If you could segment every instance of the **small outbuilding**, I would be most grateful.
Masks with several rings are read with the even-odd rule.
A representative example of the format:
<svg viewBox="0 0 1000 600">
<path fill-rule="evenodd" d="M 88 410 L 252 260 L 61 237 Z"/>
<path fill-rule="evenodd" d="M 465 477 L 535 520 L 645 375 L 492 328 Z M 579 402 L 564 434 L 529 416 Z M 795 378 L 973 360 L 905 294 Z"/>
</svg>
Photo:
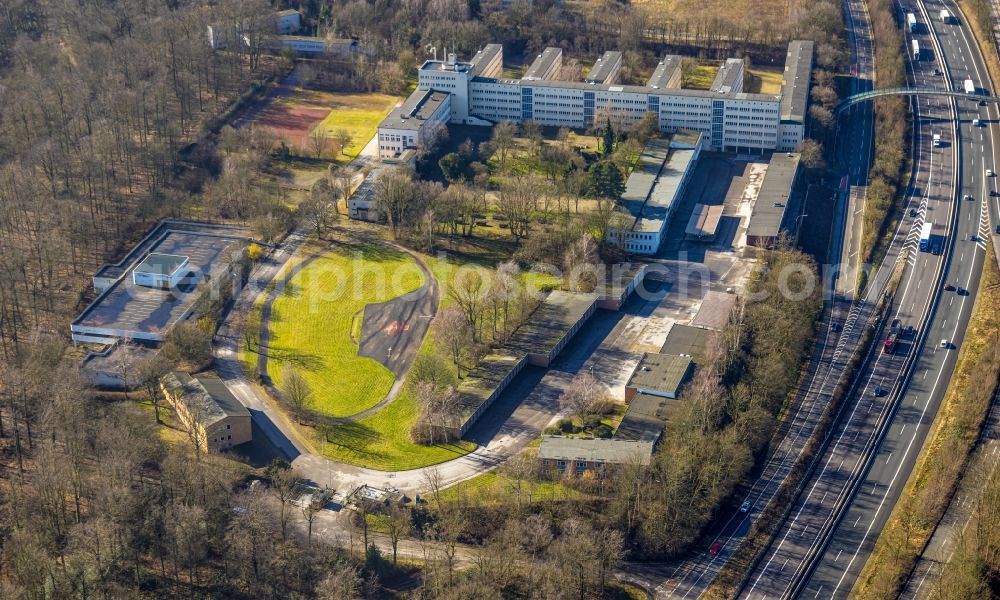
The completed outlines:
<svg viewBox="0 0 1000 600">
<path fill-rule="evenodd" d="M 653 353 L 645 353 L 633 372 L 626 386 L 625 395 L 626 403 L 638 394 L 647 394 L 672 399 L 677 398 L 679 390 L 691 371 L 692 361 L 690 357 L 676 355 Z"/>
<path fill-rule="evenodd" d="M 138 286 L 166 290 L 175 289 L 189 272 L 189 258 L 185 256 L 167 254 L 149 253 L 133 270 L 133 283 Z"/>
</svg>

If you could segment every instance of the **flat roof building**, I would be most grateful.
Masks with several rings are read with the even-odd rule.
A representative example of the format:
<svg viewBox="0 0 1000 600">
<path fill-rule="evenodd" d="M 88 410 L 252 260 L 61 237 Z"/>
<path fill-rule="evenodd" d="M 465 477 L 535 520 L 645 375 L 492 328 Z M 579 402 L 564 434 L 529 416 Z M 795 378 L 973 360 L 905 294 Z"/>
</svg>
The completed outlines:
<svg viewBox="0 0 1000 600">
<path fill-rule="evenodd" d="M 717 73 L 710 87 L 710 91 L 725 94 L 742 92 L 745 73 L 745 66 L 744 61 L 740 59 L 731 58 L 726 60 Z"/>
<path fill-rule="evenodd" d="M 620 204 L 631 216 L 630 229 L 623 231 L 613 231 L 612 235 L 622 246 L 625 251 L 634 254 L 653 255 L 658 251 L 670 220 L 676 207 L 679 203 L 685 186 L 692 172 L 701 148 L 699 132 L 688 132 L 684 135 L 677 134 L 678 142 L 673 139 L 653 139 L 648 142 L 627 180 Z M 697 141 L 690 145 L 691 136 Z"/>
<path fill-rule="evenodd" d="M 647 394 L 672 399 L 676 398 L 682 385 L 690 374 L 692 367 L 691 357 L 687 356 L 653 353 L 644 353 L 626 385 L 625 392 L 625 399 L 627 403 L 637 394 Z"/>
<path fill-rule="evenodd" d="M 804 127 L 807 117 L 815 45 L 813 41 L 791 41 L 788 46 L 781 89 L 780 118 L 782 125 L 782 137 L 778 150 L 796 150 L 804 137 Z"/>
<path fill-rule="evenodd" d="M 678 55 L 665 55 L 659 62 L 652 75 L 645 86 L 655 89 L 661 89 L 680 88 L 683 80 L 682 57 Z"/>
<path fill-rule="evenodd" d="M 674 323 L 669 331 L 660 351 L 664 354 L 690 356 L 696 364 L 702 360 L 709 337 L 713 333 L 709 329 Z"/>
<path fill-rule="evenodd" d="M 183 278 L 188 274 L 189 260 L 187 256 L 154 253 L 150 253 L 133 269 L 132 276 L 134 285 L 167 290 L 177 287 Z"/>
<path fill-rule="evenodd" d="M 613 438 L 617 440 L 633 440 L 658 442 L 662 436 L 668 420 L 679 405 L 676 400 L 650 394 L 638 393 L 631 399 Z"/>
<path fill-rule="evenodd" d="M 562 66 L 562 60 L 563 52 L 561 48 L 555 47 L 547 47 L 542 53 L 537 56 L 523 76 L 522 80 L 530 81 L 545 80 L 551 80 L 557 76 Z"/>
<path fill-rule="evenodd" d="M 796 153 L 775 153 L 771 158 L 761 184 L 748 222 L 746 234 L 748 247 L 771 247 L 776 241 L 782 229 L 787 228 L 786 218 L 799 172 L 800 155 Z"/>
<path fill-rule="evenodd" d="M 586 321 L 592 316 L 597 307 L 598 294 L 571 292 L 556 290 L 549 294 L 526 322 L 518 328 L 506 346 L 513 353 L 526 355 L 528 363 L 536 366 L 547 367 Z"/>
<path fill-rule="evenodd" d="M 654 443 L 649 441 L 594 439 L 554 436 L 543 436 L 538 456 L 544 468 L 560 475 L 582 476 L 589 471 L 597 477 L 602 476 L 608 468 L 625 464 L 648 465 L 651 460 Z"/>
<path fill-rule="evenodd" d="M 720 223 L 724 207 L 722 204 L 716 205 L 696 204 L 692 212 L 692 214 L 685 229 L 685 237 L 689 240 L 706 242 L 714 240 Z"/>
<path fill-rule="evenodd" d="M 198 299 L 207 293 L 218 293 L 221 285 L 230 283 L 235 263 L 251 240 L 244 229 L 207 225 L 202 228 L 194 223 L 180 223 L 176 229 L 171 227 L 172 221 L 159 224 L 137 247 L 145 254 L 130 253 L 119 263 L 102 267 L 94 277 L 95 288 L 100 293 L 70 325 L 73 342 L 109 344 L 125 337 L 139 341 L 160 342 L 174 325 L 190 316 Z M 158 270 L 170 271 L 171 275 L 159 275 Z"/>
<path fill-rule="evenodd" d="M 623 54 L 619 51 L 607 51 L 597 60 L 583 81 L 587 83 L 605 85 L 609 85 L 616 82 L 620 73 L 623 62 Z"/>
<path fill-rule="evenodd" d="M 418 88 L 398 107 L 394 108 L 378 127 L 377 137 L 379 156 L 383 158 L 398 158 L 405 150 L 429 146 L 435 137 L 441 133 L 450 117 L 451 109 L 451 95 L 445 92 Z"/>
<path fill-rule="evenodd" d="M 418 89 L 443 91 L 451 96 L 451 114 L 449 123 L 488 126 L 504 121 L 520 123 L 530 119 L 547 126 L 589 129 L 610 120 L 622 128 L 638 123 L 647 113 L 656 113 L 660 131 L 668 133 L 683 129 L 695 130 L 704 137 L 703 146 L 709 150 L 763 152 L 774 150 L 794 150 L 804 135 L 805 114 L 781 119 L 782 95 L 753 94 L 742 92 L 743 62 L 735 58 L 727 62 L 715 90 L 681 89 L 680 58 L 667 55 L 646 85 L 619 85 L 610 74 L 605 75 L 605 62 L 615 63 L 614 54 L 603 55 L 590 81 L 555 81 L 562 64 L 562 49 L 549 47 L 537 57 L 521 79 L 502 78 L 502 50 L 491 45 L 481 50 L 474 62 L 461 62 L 451 53 L 443 60 L 427 60 L 418 71 Z M 806 65 L 811 64 L 811 45 L 796 46 L 795 59 Z M 798 77 L 798 81 L 808 94 L 808 78 Z M 784 85 L 782 94 L 793 91 L 792 87 Z"/>
</svg>

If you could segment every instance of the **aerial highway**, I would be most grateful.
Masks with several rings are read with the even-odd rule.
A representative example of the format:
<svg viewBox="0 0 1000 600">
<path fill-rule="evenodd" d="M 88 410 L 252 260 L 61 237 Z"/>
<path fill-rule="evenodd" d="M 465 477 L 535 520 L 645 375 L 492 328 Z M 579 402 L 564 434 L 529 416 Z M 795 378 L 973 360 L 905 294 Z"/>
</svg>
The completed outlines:
<svg viewBox="0 0 1000 600">
<path fill-rule="evenodd" d="M 808 441 L 814 436 L 837 387 L 844 382 L 848 364 L 860 348 L 865 328 L 870 326 L 875 308 L 897 257 L 908 240 L 916 219 L 908 217 L 899 225 L 886 262 L 890 267 L 876 272 L 863 297 L 855 297 L 856 272 L 853 267 L 859 259 L 860 223 L 873 148 L 872 104 L 861 104 L 852 108 L 850 117 L 842 120 L 835 153 L 846 173 L 836 219 L 830 256 L 840 257 L 839 276 L 827 281 L 829 302 L 820 328 L 817 346 L 808 368 L 806 383 L 794 400 L 779 443 L 770 456 L 761 474 L 741 497 L 751 504 L 747 512 L 734 511 L 712 540 L 722 548 L 715 556 L 700 551 L 672 569 L 667 580 L 656 589 L 661 597 L 692 598 L 699 596 L 715 578 L 743 541 L 754 521 L 774 497 L 800 460 Z M 860 93 L 871 89 L 874 78 L 873 47 L 867 12 L 863 2 L 856 0 L 845 4 L 845 12 L 850 23 L 853 83 L 851 92 Z M 916 218 L 924 219 L 922 210 Z M 943 147 L 942 156 L 949 151 Z"/>
<path fill-rule="evenodd" d="M 743 597 L 847 597 L 914 464 L 950 378 L 974 302 L 990 229 L 987 206 L 994 183 L 985 170 L 994 168 L 992 107 L 966 101 L 954 103 L 930 98 L 920 98 L 917 152 L 931 151 L 927 212 L 942 259 L 925 252 L 911 253 L 903 291 L 894 306 L 894 318 L 916 327 L 908 360 L 899 365 L 898 358 L 881 357 L 873 362 L 865 389 L 855 397 L 851 416 L 839 423 L 834 440 L 828 447 L 821 467 L 815 471 L 764 559 L 759 563 L 743 592 Z M 950 2 L 930 1 L 923 3 L 903 2 L 902 8 L 920 15 L 921 26 L 912 35 L 934 53 L 910 64 L 913 84 L 960 87 L 970 78 L 981 93 L 989 93 L 985 68 L 959 10 Z M 958 164 L 953 189 L 928 138 L 938 132 L 949 147 L 953 142 Z M 939 16 L 944 7 L 959 17 L 946 23 Z M 874 391 L 890 389 L 883 401 Z M 954 114 L 958 118 L 953 141 L 951 132 Z M 913 190 L 922 186 L 920 171 Z"/>
</svg>

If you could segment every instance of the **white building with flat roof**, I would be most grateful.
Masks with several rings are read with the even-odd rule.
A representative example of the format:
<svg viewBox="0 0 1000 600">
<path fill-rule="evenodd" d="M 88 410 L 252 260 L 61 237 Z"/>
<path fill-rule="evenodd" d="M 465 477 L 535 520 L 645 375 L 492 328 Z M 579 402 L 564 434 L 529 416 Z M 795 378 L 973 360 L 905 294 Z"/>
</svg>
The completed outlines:
<svg viewBox="0 0 1000 600">
<path fill-rule="evenodd" d="M 439 134 L 449 120 L 452 113 L 452 102 L 453 96 L 443 91 L 417 88 L 399 107 L 394 108 L 378 127 L 377 137 L 379 157 L 383 159 L 398 159 L 407 149 L 415 149 L 429 145 L 435 136 Z"/>
<path fill-rule="evenodd" d="M 657 113 L 660 131 L 672 132 L 682 128 L 698 131 L 704 136 L 703 146 L 709 150 L 746 152 L 793 151 L 804 137 L 814 42 L 796 41 L 790 44 L 780 95 L 743 93 L 744 66 L 741 60 L 731 58 L 720 72 L 711 90 L 679 89 L 679 59 L 667 56 L 646 86 L 610 84 L 617 76 L 616 55 L 605 55 L 595 79 L 580 82 L 552 80 L 562 62 L 562 52 L 557 48 L 547 49 L 537 57 L 522 79 L 501 78 L 502 48 L 493 44 L 481 50 L 471 62 L 460 62 L 453 53 L 443 60 L 427 60 L 418 71 L 418 89 L 444 92 L 451 96 L 449 123 L 490 126 L 501 121 L 521 122 L 532 119 L 544 125 L 586 129 L 600 125 L 608 119 L 621 126 L 633 125 L 649 112 Z"/>
</svg>

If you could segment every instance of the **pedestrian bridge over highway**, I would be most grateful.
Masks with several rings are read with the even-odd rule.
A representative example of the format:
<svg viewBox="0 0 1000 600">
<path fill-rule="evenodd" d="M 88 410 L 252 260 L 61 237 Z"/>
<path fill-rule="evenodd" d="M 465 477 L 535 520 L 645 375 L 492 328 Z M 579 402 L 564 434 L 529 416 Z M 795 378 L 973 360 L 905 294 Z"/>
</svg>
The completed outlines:
<svg viewBox="0 0 1000 600">
<path fill-rule="evenodd" d="M 926 87 L 895 87 L 878 89 L 855 94 L 846 98 L 840 102 L 836 108 L 836 114 L 840 114 L 845 110 L 857 104 L 869 101 L 882 96 L 900 95 L 913 96 L 945 96 L 967 100 L 1000 103 L 1000 97 L 987 95 L 972 94 L 961 91 L 951 91 L 938 88 Z"/>
</svg>

